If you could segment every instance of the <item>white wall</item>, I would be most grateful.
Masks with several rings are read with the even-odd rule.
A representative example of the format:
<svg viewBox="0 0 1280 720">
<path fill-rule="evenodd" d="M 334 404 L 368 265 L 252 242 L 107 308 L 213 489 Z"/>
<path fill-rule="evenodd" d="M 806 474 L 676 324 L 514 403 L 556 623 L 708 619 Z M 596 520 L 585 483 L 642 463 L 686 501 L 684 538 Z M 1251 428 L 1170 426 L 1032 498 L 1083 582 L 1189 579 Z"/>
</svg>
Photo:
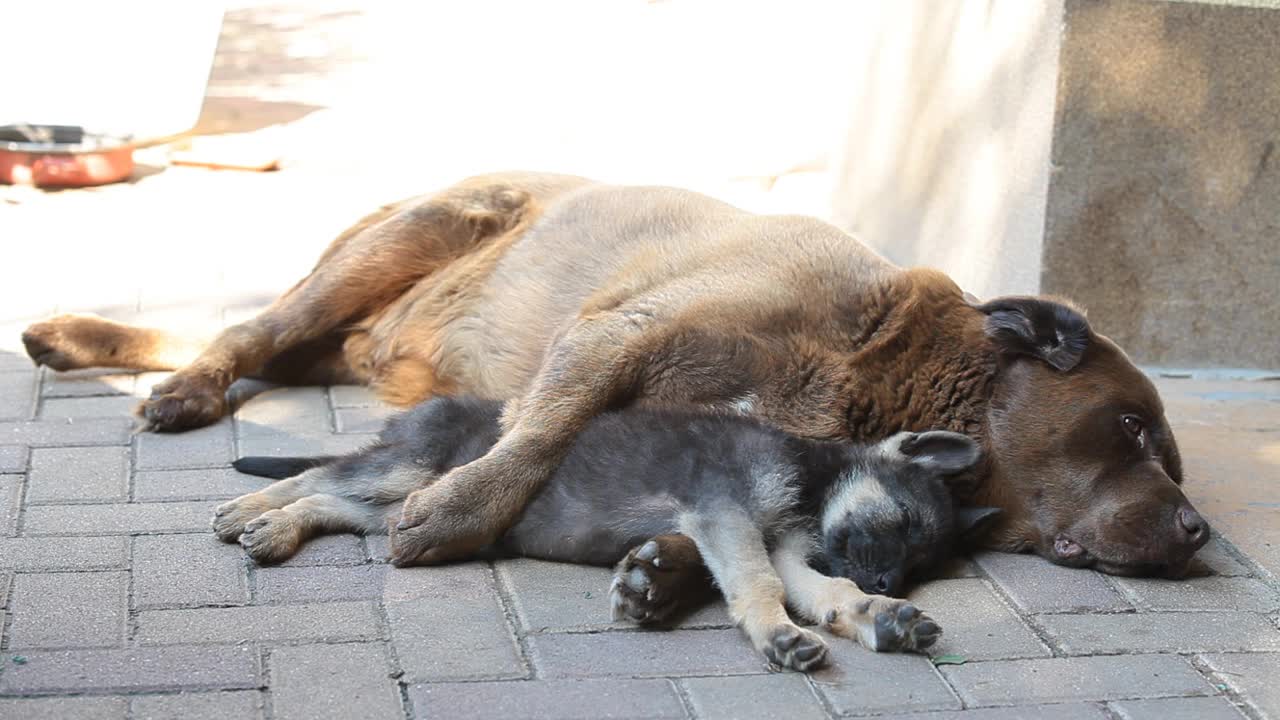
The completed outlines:
<svg viewBox="0 0 1280 720">
<path fill-rule="evenodd" d="M 967 290 L 981 297 L 1011 293 L 1034 293 L 1040 289 L 1040 262 L 1050 165 L 1062 13 L 1062 1 L 992 0 L 901 0 L 893 3 L 859 4 L 862 14 L 849 43 L 862 69 L 849 77 L 850 105 L 844 147 L 839 154 L 833 197 L 833 218 L 899 264 L 936 266 L 948 272 Z"/>
</svg>

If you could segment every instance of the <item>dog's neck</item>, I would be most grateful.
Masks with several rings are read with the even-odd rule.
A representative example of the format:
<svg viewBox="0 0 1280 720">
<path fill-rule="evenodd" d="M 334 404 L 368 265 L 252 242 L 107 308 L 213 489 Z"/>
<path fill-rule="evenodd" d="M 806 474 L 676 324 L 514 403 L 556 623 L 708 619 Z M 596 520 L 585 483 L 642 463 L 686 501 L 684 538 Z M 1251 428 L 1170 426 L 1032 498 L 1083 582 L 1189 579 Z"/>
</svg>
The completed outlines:
<svg viewBox="0 0 1280 720">
<path fill-rule="evenodd" d="M 847 385 L 844 397 L 849 399 L 847 426 L 854 441 L 874 442 L 900 431 L 949 430 L 973 437 L 984 449 L 984 461 L 975 471 L 957 479 L 952 486 L 963 503 L 977 500 L 988 493 L 987 484 L 996 478 L 989 445 L 988 412 L 999 368 L 998 355 L 985 333 L 985 316 L 969 304 L 958 287 L 943 274 L 927 269 L 905 270 L 883 288 L 894 298 L 892 309 L 846 359 Z"/>
</svg>

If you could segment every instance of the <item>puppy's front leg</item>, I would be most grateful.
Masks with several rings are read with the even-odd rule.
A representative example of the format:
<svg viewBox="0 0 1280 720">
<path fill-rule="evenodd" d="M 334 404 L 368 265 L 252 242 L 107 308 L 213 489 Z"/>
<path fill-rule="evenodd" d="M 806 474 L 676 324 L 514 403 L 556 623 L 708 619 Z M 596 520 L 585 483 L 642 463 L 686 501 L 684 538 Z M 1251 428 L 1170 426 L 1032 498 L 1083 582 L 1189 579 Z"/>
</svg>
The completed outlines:
<svg viewBox="0 0 1280 720">
<path fill-rule="evenodd" d="M 680 519 L 680 530 L 693 539 L 727 600 L 731 616 L 744 630 L 754 645 L 774 664 L 802 671 L 816 669 L 827 661 L 827 648 L 824 640 L 817 634 L 799 627 L 788 616 L 785 608 L 783 583 L 772 566 L 760 530 L 746 513 L 736 507 L 727 507 L 712 513 L 690 513 Z"/>
<path fill-rule="evenodd" d="M 863 593 L 851 580 L 825 576 L 809 567 L 807 560 L 812 547 L 812 539 L 804 531 L 792 531 L 783 536 L 772 555 L 772 563 L 784 585 L 788 602 L 799 612 L 809 619 L 818 622 L 835 634 L 854 639 L 873 651 L 918 651 L 933 645 L 941 634 L 941 628 L 908 601 Z"/>
</svg>

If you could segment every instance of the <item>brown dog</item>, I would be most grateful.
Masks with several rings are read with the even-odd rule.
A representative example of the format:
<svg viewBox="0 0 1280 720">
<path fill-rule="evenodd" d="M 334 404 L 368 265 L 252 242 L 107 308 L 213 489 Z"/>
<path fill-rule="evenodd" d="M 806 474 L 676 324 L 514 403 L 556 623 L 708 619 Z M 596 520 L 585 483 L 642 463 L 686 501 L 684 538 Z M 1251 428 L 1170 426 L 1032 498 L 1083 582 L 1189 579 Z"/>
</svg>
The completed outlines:
<svg viewBox="0 0 1280 720">
<path fill-rule="evenodd" d="M 1010 551 L 1033 550 L 1058 563 L 1128 574 L 1181 574 L 1209 530 L 1182 493 L 1179 455 L 1154 387 L 1114 345 L 1067 305 L 1034 298 L 1008 298 L 976 306 L 941 272 L 894 267 L 836 227 L 802 216 L 756 216 L 690 192 L 667 188 L 607 186 L 564 175 L 507 174 L 474 178 L 442 192 L 384 208 L 337 237 L 308 276 L 252 321 L 229 328 L 201 352 L 169 334 L 73 315 L 29 327 L 23 339 L 34 360 L 57 369 L 97 366 L 177 370 L 138 410 L 151 429 L 171 431 L 211 424 L 227 411 L 224 392 L 232 381 L 248 374 L 291 383 L 369 382 L 388 401 L 402 405 L 454 391 L 512 400 L 503 419 L 506 433 L 490 453 L 409 497 L 394 544 L 397 553 L 437 560 L 466 555 L 508 527 L 551 472 L 584 422 L 605 408 L 636 401 L 688 404 L 755 415 L 791 433 L 814 438 L 880 439 L 902 430 L 951 429 L 980 439 L 988 457 L 965 500 L 1004 509 L 989 544 Z M 674 537 L 662 555 L 697 559 Z"/>
</svg>

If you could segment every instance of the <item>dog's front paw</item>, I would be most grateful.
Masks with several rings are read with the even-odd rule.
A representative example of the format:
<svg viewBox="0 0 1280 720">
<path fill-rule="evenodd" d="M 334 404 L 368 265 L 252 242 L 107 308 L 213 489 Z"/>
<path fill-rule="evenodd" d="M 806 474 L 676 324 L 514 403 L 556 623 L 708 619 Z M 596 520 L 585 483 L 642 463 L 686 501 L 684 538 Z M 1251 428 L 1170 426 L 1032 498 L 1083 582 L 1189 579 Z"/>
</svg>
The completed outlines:
<svg viewBox="0 0 1280 720">
<path fill-rule="evenodd" d="M 176 432 L 206 426 L 216 422 L 227 413 L 227 403 L 224 387 L 200 377 L 179 373 L 154 387 L 149 398 L 138 405 L 134 413 L 144 420 L 144 429 L 160 432 Z"/>
<path fill-rule="evenodd" d="M 468 558 L 492 543 L 495 537 L 490 525 L 482 521 L 488 516 L 483 506 L 474 498 L 451 492 L 446 480 L 411 493 L 406 500 L 400 520 L 390 530 L 390 560 L 395 566 L 428 565 Z"/>
<path fill-rule="evenodd" d="M 824 665 L 829 657 L 826 643 L 820 635 L 792 624 L 783 624 L 774 628 L 768 633 L 767 641 L 762 650 L 768 660 L 773 664 L 783 668 L 796 670 L 802 672 L 808 672 Z"/>
<path fill-rule="evenodd" d="M 301 535 L 295 519 L 283 509 L 275 509 L 266 512 L 248 523 L 239 537 L 239 543 L 245 550 L 247 554 L 260 564 L 268 564 L 280 562 L 295 554 L 301 542 Z"/>
<path fill-rule="evenodd" d="M 941 635 L 942 631 L 939 625 L 908 601 L 881 596 L 867 596 L 844 607 L 833 609 L 828 612 L 823 624 L 836 634 L 857 639 L 866 647 L 878 652 L 905 651 L 921 651 L 933 645 Z"/>
</svg>

